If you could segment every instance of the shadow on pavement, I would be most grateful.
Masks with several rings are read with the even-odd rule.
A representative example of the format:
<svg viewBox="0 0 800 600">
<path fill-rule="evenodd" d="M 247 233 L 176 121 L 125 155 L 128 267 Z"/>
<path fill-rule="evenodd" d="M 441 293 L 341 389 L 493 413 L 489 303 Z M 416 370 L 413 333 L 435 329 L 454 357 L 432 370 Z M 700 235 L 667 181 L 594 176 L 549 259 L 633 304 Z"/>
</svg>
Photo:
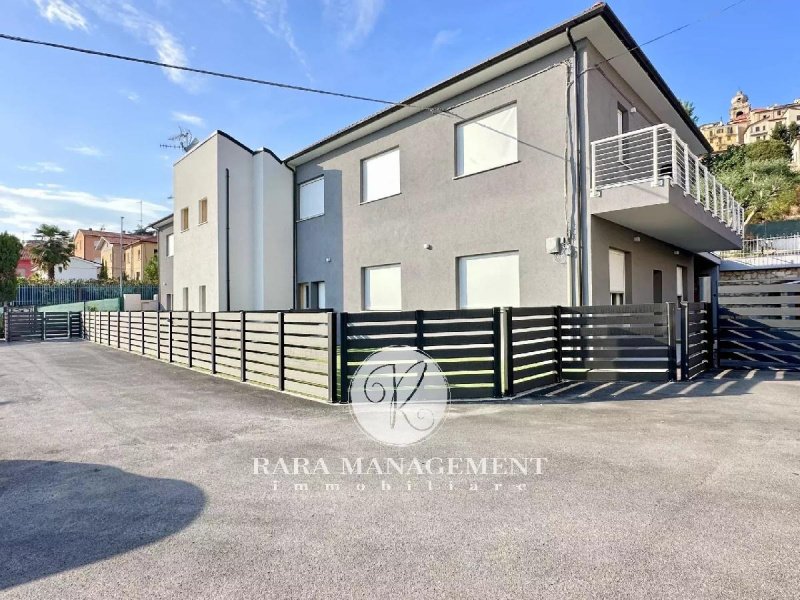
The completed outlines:
<svg viewBox="0 0 800 600">
<path fill-rule="evenodd" d="M 660 400 L 671 398 L 696 398 L 726 395 L 744 395 L 749 393 L 757 383 L 772 381 L 788 381 L 800 382 L 800 373 L 795 371 L 742 369 L 742 370 L 725 369 L 718 371 L 707 372 L 689 381 L 655 382 L 606 382 L 566 381 L 548 386 L 510 398 L 473 400 L 452 400 L 452 404 L 577 404 L 590 402 Z"/>
<path fill-rule="evenodd" d="M 187 527 L 201 512 L 205 504 L 205 496 L 200 488 L 183 481 L 144 477 L 104 465 L 62 462 L 7 460 L 0 463 L 0 590 L 32 581 L 50 575 L 92 563 L 160 540 Z"/>
</svg>

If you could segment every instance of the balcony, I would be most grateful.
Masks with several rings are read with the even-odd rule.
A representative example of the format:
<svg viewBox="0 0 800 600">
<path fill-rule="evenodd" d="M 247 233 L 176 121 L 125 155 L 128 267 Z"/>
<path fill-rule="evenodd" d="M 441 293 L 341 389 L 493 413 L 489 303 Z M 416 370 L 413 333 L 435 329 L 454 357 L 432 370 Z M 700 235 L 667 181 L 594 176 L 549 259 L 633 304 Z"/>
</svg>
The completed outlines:
<svg viewBox="0 0 800 600">
<path fill-rule="evenodd" d="M 591 193 L 594 198 L 590 203 L 590 213 L 678 247 L 694 252 L 741 249 L 744 220 L 744 210 L 728 190 L 721 185 L 669 126 L 663 124 L 591 142 Z"/>
</svg>

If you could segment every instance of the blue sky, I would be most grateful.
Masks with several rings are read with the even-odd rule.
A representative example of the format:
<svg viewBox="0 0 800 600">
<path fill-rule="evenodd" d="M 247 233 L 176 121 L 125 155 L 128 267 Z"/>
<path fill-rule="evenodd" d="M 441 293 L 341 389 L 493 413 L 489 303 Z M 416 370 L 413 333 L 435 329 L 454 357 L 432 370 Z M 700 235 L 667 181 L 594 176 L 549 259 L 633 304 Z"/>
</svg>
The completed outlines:
<svg viewBox="0 0 800 600">
<path fill-rule="evenodd" d="M 171 165 L 180 152 L 158 147 L 183 124 L 200 139 L 220 128 L 252 147 L 266 146 L 283 157 L 380 108 L 370 103 L 319 96 L 185 74 L 0 40 L 0 123 L 8 141 L 0 151 L 0 228 L 27 237 L 44 221 L 72 230 L 78 227 L 118 227 L 120 214 L 126 218 L 126 230 L 137 226 L 141 205 L 146 224 L 170 211 Z M 416 1 L 407 0 L 4 0 L 1 32 L 244 75 L 395 100 L 402 99 L 519 42 L 587 8 L 590 3 L 571 0 Z M 800 4 L 795 0 L 750 1 L 645 47 L 645 51 L 678 96 L 695 101 L 702 122 L 726 116 L 730 97 L 741 86 L 756 106 L 787 102 L 800 96 L 796 25 L 800 18 Z M 672 1 L 619 0 L 610 4 L 639 43 L 720 9 L 734 0 Z"/>
</svg>

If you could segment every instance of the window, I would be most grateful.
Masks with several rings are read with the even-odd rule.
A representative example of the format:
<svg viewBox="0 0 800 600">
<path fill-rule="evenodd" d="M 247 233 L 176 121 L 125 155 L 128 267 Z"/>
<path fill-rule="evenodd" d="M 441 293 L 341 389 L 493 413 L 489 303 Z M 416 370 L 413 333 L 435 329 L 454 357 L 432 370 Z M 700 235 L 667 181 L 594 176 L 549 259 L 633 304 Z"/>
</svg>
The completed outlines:
<svg viewBox="0 0 800 600">
<path fill-rule="evenodd" d="M 165 306 L 166 310 L 171 311 L 172 309 L 172 294 L 166 294 L 166 301 Z"/>
<path fill-rule="evenodd" d="M 363 305 L 365 310 L 400 310 L 402 305 L 401 298 L 401 268 L 399 264 L 363 268 Z"/>
<path fill-rule="evenodd" d="M 189 288 L 185 286 L 182 290 L 183 302 L 183 310 L 189 310 Z"/>
<path fill-rule="evenodd" d="M 302 310 L 311 308 L 311 283 L 301 283 L 298 287 L 298 307 Z"/>
<path fill-rule="evenodd" d="M 186 231 L 189 227 L 189 208 L 188 207 L 181 209 L 181 231 Z"/>
<path fill-rule="evenodd" d="M 326 299 L 326 291 L 325 282 L 317 282 L 317 300 L 318 308 L 321 309 L 327 308 Z"/>
<path fill-rule="evenodd" d="M 206 286 L 202 284 L 199 288 L 199 296 L 198 309 L 201 313 L 206 311 Z"/>
<path fill-rule="evenodd" d="M 460 124 L 456 125 L 456 175 L 461 176 L 476 173 L 516 162 L 518 158 L 517 151 L 517 112 L 516 105 L 512 105 Z"/>
<path fill-rule="evenodd" d="M 617 134 L 621 135 L 627 132 L 629 128 L 628 119 L 628 112 L 622 106 L 618 104 L 617 111 Z M 625 139 L 620 139 L 618 143 L 618 161 L 623 162 L 625 158 Z"/>
<path fill-rule="evenodd" d="M 324 214 L 324 177 L 320 177 L 311 181 L 301 184 L 299 188 L 298 216 L 298 220 L 303 220 L 322 215 Z"/>
<path fill-rule="evenodd" d="M 459 308 L 480 308 L 502 306 L 519 306 L 520 300 L 519 273 L 519 257 L 518 252 L 499 253 L 470 256 L 458 258 L 458 302 Z"/>
<path fill-rule="evenodd" d="M 687 283 L 686 277 L 687 271 L 685 267 L 678 265 L 676 271 L 676 277 L 677 301 L 680 302 L 687 301 L 686 293 Z"/>
<path fill-rule="evenodd" d="M 203 224 L 208 222 L 208 202 L 207 198 L 204 198 L 199 201 L 199 224 Z"/>
<path fill-rule="evenodd" d="M 362 203 L 365 203 L 399 194 L 400 190 L 400 152 L 398 147 L 362 161 Z"/>
<path fill-rule="evenodd" d="M 168 234 L 166 237 L 166 252 L 167 256 L 174 256 L 174 234 Z"/>
<path fill-rule="evenodd" d="M 626 262 L 626 253 L 615 249 L 609 249 L 609 278 L 610 300 L 612 305 L 626 304 L 627 271 Z"/>
</svg>

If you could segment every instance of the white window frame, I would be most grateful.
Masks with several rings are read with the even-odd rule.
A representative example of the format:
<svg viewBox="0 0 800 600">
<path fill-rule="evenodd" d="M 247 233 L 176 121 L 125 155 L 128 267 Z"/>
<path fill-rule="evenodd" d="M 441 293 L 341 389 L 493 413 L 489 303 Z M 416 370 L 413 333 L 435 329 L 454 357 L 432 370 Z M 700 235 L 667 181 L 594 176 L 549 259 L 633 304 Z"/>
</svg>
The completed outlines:
<svg viewBox="0 0 800 600">
<path fill-rule="evenodd" d="M 190 214 L 189 207 L 182 207 L 180 213 L 180 228 L 181 232 L 189 231 L 190 223 Z M 185 219 L 183 218 L 185 214 Z"/>
<path fill-rule="evenodd" d="M 165 236 L 166 250 L 166 254 L 168 258 L 174 256 L 174 233 L 170 233 Z"/>
<path fill-rule="evenodd" d="M 627 252 L 614 248 L 609 248 L 608 252 L 609 274 L 609 281 L 610 303 L 614 305 L 627 303 L 628 273 L 628 261 Z M 621 255 L 623 268 L 623 273 L 622 290 L 612 285 L 612 272 L 613 264 L 612 255 Z"/>
<path fill-rule="evenodd" d="M 396 196 L 401 194 L 401 181 L 400 148 L 397 146 L 365 158 L 361 160 L 361 203 L 364 204 Z M 369 198 L 369 170 L 370 164 L 375 164 L 382 159 L 386 159 L 396 155 L 396 190 L 394 187 L 381 195 Z"/>
<path fill-rule="evenodd" d="M 298 185 L 297 218 L 298 222 L 303 221 L 325 215 L 325 178 L 323 174 L 321 176 L 311 179 Z M 302 201 L 303 188 L 322 182 L 322 203 L 321 212 L 317 212 L 312 214 L 302 215 L 301 213 L 303 204 Z"/>
<path fill-rule="evenodd" d="M 182 290 L 183 310 L 188 312 L 189 308 L 189 288 L 185 286 Z"/>
<path fill-rule="evenodd" d="M 507 166 L 519 162 L 519 125 L 517 103 L 513 102 L 496 108 L 464 121 L 460 122 L 455 125 L 455 143 L 454 154 L 455 166 L 454 170 L 456 179 L 469 176 Z M 471 125 L 502 112 L 514 109 L 515 130 L 513 135 L 514 141 L 514 157 L 476 170 L 467 170 L 464 143 L 464 137 L 462 132 Z"/>
<path fill-rule="evenodd" d="M 402 268 L 400 263 L 385 264 L 363 267 L 361 279 L 362 281 L 362 306 L 364 311 L 398 311 L 402 310 Z M 375 305 L 371 300 L 372 294 L 368 294 L 370 287 L 369 283 L 372 273 L 377 271 L 389 269 L 396 269 L 398 274 L 397 304 L 392 306 L 384 305 Z"/>
<path fill-rule="evenodd" d="M 508 306 L 516 307 L 520 306 L 520 283 L 519 252 L 518 250 L 463 256 L 457 258 L 457 279 L 456 283 L 457 303 L 459 309 L 474 308 L 485 308 L 503 305 Z M 469 302 L 468 288 L 463 287 L 468 283 L 467 279 L 468 273 L 468 267 L 471 261 L 498 259 L 504 258 L 514 258 L 516 265 L 516 280 L 510 289 L 510 294 L 515 297 L 509 301 L 505 301 L 489 304 L 478 301 Z M 493 282 L 487 282 L 486 285 L 496 287 Z"/>
<path fill-rule="evenodd" d="M 198 312 L 206 312 L 206 285 L 200 285 L 198 289 Z"/>
</svg>

